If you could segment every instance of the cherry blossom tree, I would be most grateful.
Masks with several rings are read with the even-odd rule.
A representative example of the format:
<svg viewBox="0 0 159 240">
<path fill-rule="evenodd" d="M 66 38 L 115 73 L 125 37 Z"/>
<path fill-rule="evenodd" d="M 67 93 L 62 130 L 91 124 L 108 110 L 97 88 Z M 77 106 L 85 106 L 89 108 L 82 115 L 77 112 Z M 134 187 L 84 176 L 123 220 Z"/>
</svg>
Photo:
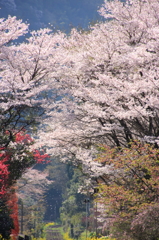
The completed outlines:
<svg viewBox="0 0 159 240">
<path fill-rule="evenodd" d="M 42 171 L 38 170 L 34 168 L 29 168 L 22 176 L 17 182 L 16 186 L 18 187 L 17 194 L 17 195 L 19 199 L 19 207 L 20 205 L 19 214 L 19 221 L 21 224 L 22 218 L 23 215 L 23 229 L 28 235 L 32 235 L 36 236 L 39 231 L 40 227 L 42 227 L 46 210 L 46 203 L 45 196 L 46 198 L 46 193 L 53 181 L 49 179 L 49 174 L 47 170 L 45 169 Z M 21 210 L 21 206 L 23 206 L 23 210 Z"/>
<path fill-rule="evenodd" d="M 150 1 L 140 0 L 121 2 L 116 0 L 114 1 L 106 1 L 98 12 L 106 18 L 105 22 L 98 23 L 91 27 L 89 31 L 79 31 L 72 29 L 70 35 L 65 37 L 65 41 L 60 45 L 59 50 L 62 55 L 58 72 L 59 77 L 52 79 L 52 86 L 56 89 L 61 97 L 57 99 L 54 109 L 51 113 L 49 119 L 45 121 L 47 127 L 42 129 L 39 134 L 41 139 L 40 145 L 44 140 L 50 146 L 49 150 L 51 154 L 59 155 L 65 160 L 75 161 L 76 164 L 82 163 L 86 170 L 90 169 L 91 167 L 95 169 L 101 166 L 96 166 L 92 161 L 96 154 L 96 148 L 99 143 L 104 143 L 110 146 L 126 147 L 134 139 L 143 139 L 146 141 L 153 142 L 158 146 L 158 113 L 158 86 L 158 49 L 159 43 L 158 18 L 159 4 L 157 0 Z"/>
<path fill-rule="evenodd" d="M 49 175 L 47 171 L 40 171 L 36 169 L 32 168 L 30 168 L 25 172 L 19 180 L 18 179 L 17 186 L 19 187 L 18 196 L 24 201 L 26 200 L 28 196 L 33 199 L 34 199 L 35 202 L 42 198 L 42 197 L 49 185 L 53 183 L 53 181 L 48 178 Z"/>
<path fill-rule="evenodd" d="M 37 150 L 33 146 L 34 141 L 27 133 L 31 134 L 33 130 L 35 130 L 38 123 L 47 117 L 54 104 L 54 98 L 56 98 L 56 94 L 50 86 L 49 81 L 56 76 L 56 65 L 58 65 L 58 61 L 56 57 L 56 53 L 57 49 L 64 37 L 64 34 L 60 33 L 51 33 L 51 30 L 45 29 L 37 31 L 29 32 L 28 25 L 17 19 L 9 16 L 8 19 L 0 19 L 0 103 L 0 179 L 0 192 L 1 196 L 4 200 L 1 206 L 6 204 L 5 198 L 6 196 L 6 192 L 21 176 L 25 171 L 28 168 L 37 162 L 44 162 L 48 155 Z M 27 32 L 29 37 L 23 42 L 19 42 L 18 38 L 22 36 L 24 37 Z"/>
<path fill-rule="evenodd" d="M 52 111 L 49 118 L 45 121 L 46 125 L 40 129 L 39 134 L 41 140 L 39 144 L 45 141 L 49 148 L 49 153 L 60 156 L 63 161 L 71 161 L 82 168 L 85 173 L 92 177 L 96 178 L 101 177 L 105 174 L 111 176 L 111 166 L 93 161 L 99 152 L 98 145 L 103 144 L 111 147 L 126 148 L 131 146 L 131 142 L 137 139 L 143 141 L 155 144 L 158 148 L 159 124 L 159 117 L 158 93 L 159 85 L 158 81 L 159 27 L 159 2 L 156 0 L 151 1 L 147 0 L 121 1 L 117 0 L 113 1 L 106 1 L 99 11 L 101 15 L 105 17 L 105 22 L 98 23 L 90 27 L 90 31 L 79 31 L 72 29 L 70 35 L 65 37 L 65 41 L 60 45 L 59 50 L 62 56 L 59 65 L 58 76 L 52 80 L 52 84 L 53 88 L 58 89 L 59 97 L 55 104 L 54 111 Z M 128 223 L 123 221 L 120 227 L 123 225 L 128 226 L 130 231 L 130 221 L 134 222 L 134 232 L 139 226 L 139 222 L 144 214 L 145 209 L 141 209 L 141 214 L 138 219 L 134 220 L 128 217 Z M 112 194 L 118 193 L 118 198 L 126 197 L 127 192 L 122 191 L 122 187 L 118 189 L 111 186 L 109 192 Z M 129 195 L 132 208 L 138 206 L 136 195 Z M 144 202 L 143 198 L 154 196 L 152 192 L 142 195 L 140 203 Z M 156 182 L 156 188 L 158 188 L 158 179 Z M 114 204 L 119 202 L 114 200 Z M 129 176 L 126 176 L 129 181 Z"/>
<path fill-rule="evenodd" d="M 0 146 L 8 146 L 16 134 L 18 132 L 22 129 L 29 129 L 31 131 L 34 126 L 42 120 L 42 117 L 45 112 L 45 118 L 52 108 L 53 108 L 54 104 L 55 93 L 49 84 L 49 79 L 56 77 L 56 66 L 58 63 L 56 56 L 57 49 L 64 37 L 64 34 L 60 33 L 51 33 L 51 30 L 45 29 L 37 31 L 29 32 L 28 25 L 19 20 L 14 17 L 8 17 L 8 19 L 0 19 L 0 61 L 1 65 L 0 72 Z M 16 41 L 19 37 L 24 36 L 28 32 L 29 36 L 23 43 L 16 43 Z M 7 130 L 9 132 L 8 137 L 4 134 Z"/>
<path fill-rule="evenodd" d="M 37 121 L 39 122 L 45 118 L 39 131 L 40 140 L 37 145 L 47 144 L 52 154 L 59 155 L 65 159 L 75 160 L 76 163 L 82 162 L 87 170 L 92 162 L 92 168 L 101 167 L 91 161 L 96 154 L 96 147 L 100 142 L 113 146 L 126 146 L 134 139 L 144 139 L 158 143 L 158 36 L 158 14 L 159 4 L 157 0 L 149 1 L 140 0 L 121 2 L 116 0 L 105 2 L 99 12 L 106 18 L 105 22 L 95 24 L 89 31 L 79 31 L 72 29 L 71 33 L 67 36 L 61 32 L 51 33 L 49 29 L 45 29 L 31 32 L 27 41 L 20 44 L 13 44 L 14 40 L 28 31 L 28 26 L 15 18 L 10 17 L 6 20 L 1 19 L 1 69 L 0 73 L 1 113 L 1 146 L 6 146 L 11 142 L 16 130 L 33 126 Z M 4 138 L 4 131 L 9 131 L 8 137 Z"/>
<path fill-rule="evenodd" d="M 74 28 L 68 36 L 60 32 L 52 33 L 47 29 L 31 32 L 27 41 L 20 44 L 13 43 L 17 38 L 27 32 L 28 26 L 15 18 L 1 19 L 0 24 L 1 43 L 0 48 L 0 59 L 1 63 L 0 74 L 0 147 L 10 147 L 14 142 L 14 138 L 18 132 L 25 128 L 34 127 L 36 122 L 41 123 L 38 131 L 39 140 L 36 144 L 37 148 L 44 144 L 49 147 L 48 152 L 55 156 L 60 156 L 61 160 L 73 162 L 77 165 L 82 166 L 83 170 L 91 176 L 97 177 L 110 170 L 109 166 L 104 166 L 100 163 L 92 161 L 97 156 L 99 143 L 114 147 L 129 147 L 131 142 L 136 139 L 153 143 L 158 147 L 159 126 L 158 84 L 159 25 L 159 2 L 155 0 L 127 0 L 123 2 L 116 0 L 105 2 L 99 11 L 101 15 L 105 17 L 105 21 L 91 26 L 89 31 L 78 31 Z"/>
</svg>

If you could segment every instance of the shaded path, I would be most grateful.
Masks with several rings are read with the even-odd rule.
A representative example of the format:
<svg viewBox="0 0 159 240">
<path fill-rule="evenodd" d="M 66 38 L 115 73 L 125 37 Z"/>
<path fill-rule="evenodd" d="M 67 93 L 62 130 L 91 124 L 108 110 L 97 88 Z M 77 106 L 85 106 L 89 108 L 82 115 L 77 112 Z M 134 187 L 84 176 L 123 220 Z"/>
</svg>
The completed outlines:
<svg viewBox="0 0 159 240">
<path fill-rule="evenodd" d="M 61 234 L 59 230 L 60 225 L 54 225 L 56 226 L 51 226 L 47 229 L 46 234 L 46 240 L 63 240 L 63 236 Z"/>
</svg>

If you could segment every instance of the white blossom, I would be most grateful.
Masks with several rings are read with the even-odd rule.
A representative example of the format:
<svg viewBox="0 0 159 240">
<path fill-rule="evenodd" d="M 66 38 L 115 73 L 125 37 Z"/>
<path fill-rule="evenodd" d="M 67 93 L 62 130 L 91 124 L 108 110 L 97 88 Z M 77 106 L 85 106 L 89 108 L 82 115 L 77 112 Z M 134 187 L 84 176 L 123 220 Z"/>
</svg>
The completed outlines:
<svg viewBox="0 0 159 240">
<path fill-rule="evenodd" d="M 54 104 L 53 111 L 51 111 L 48 119 L 44 121 L 45 127 L 39 130 L 39 145 L 43 143 L 49 146 L 49 153 L 60 156 L 64 161 L 71 160 L 76 164 L 81 163 L 86 171 L 92 167 L 95 176 L 98 172 L 98 165 L 94 165 L 93 161 L 97 156 L 97 146 L 101 144 L 124 146 L 133 139 L 142 139 L 146 136 L 151 136 L 158 137 L 158 116 L 159 112 L 158 107 L 159 91 L 158 70 L 159 41 L 158 34 L 158 20 L 159 4 L 157 0 L 150 1 L 140 0 L 122 2 L 117 0 L 113 1 L 106 1 L 100 10 L 100 12 L 108 21 L 95 24 L 88 32 L 83 31 L 72 30 L 69 36 L 65 36 L 64 40 L 58 49 L 58 61 L 56 78 L 50 79 L 50 86 L 54 88 L 59 98 Z M 54 65 L 54 57 L 52 60 Z"/>
</svg>

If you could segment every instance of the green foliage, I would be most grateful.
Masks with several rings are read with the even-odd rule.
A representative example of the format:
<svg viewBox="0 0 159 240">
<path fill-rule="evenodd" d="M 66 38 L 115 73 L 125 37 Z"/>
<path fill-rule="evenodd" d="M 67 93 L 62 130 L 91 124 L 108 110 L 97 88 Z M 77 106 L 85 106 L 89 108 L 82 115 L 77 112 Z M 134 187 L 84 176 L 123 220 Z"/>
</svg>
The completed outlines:
<svg viewBox="0 0 159 240">
<path fill-rule="evenodd" d="M 74 167 L 70 166 L 67 168 L 69 175 L 70 178 L 67 184 L 67 188 L 66 188 L 64 193 L 63 194 L 63 199 L 62 206 L 60 209 L 60 216 L 63 227 L 65 232 L 69 232 L 69 236 L 76 238 L 80 235 L 82 231 L 84 231 L 85 224 L 83 220 L 85 216 L 85 207 L 86 207 L 84 203 L 85 195 L 78 192 L 80 186 L 82 185 L 84 176 L 83 175 L 79 169 L 75 169 Z"/>
<path fill-rule="evenodd" d="M 88 235 L 87 240 L 117 240 L 114 238 L 109 237 L 111 236 L 106 236 L 96 237 L 96 233 L 90 232 L 88 232 Z M 80 235 L 79 240 L 85 240 L 86 238 L 86 232 L 84 232 Z"/>
<path fill-rule="evenodd" d="M 42 198 L 40 201 L 34 201 L 29 195 L 28 199 L 24 199 L 23 202 L 23 230 L 25 234 L 34 237 L 32 238 L 36 238 L 45 237 L 43 233 L 44 223 L 43 223 L 45 208 L 45 204 Z M 20 210 L 21 206 L 19 203 L 19 208 Z"/>
<path fill-rule="evenodd" d="M 43 229 L 44 229 L 45 232 L 47 230 L 45 229 L 52 227 L 50 226 L 55 226 L 55 223 L 54 222 L 50 222 L 46 224 L 45 224 Z"/>
<path fill-rule="evenodd" d="M 74 239 L 69 236 L 69 232 L 65 232 L 67 233 L 63 233 L 63 239 L 66 240 L 72 240 Z"/>
<path fill-rule="evenodd" d="M 56 225 L 55 224 L 54 222 L 50 222 L 44 225 L 43 226 L 42 235 L 41 235 L 45 240 L 47 236 L 47 230 L 51 228 L 51 227 Z"/>
<path fill-rule="evenodd" d="M 112 148 L 105 146 L 105 152 L 97 160 L 103 164 L 111 166 L 111 170 L 109 175 L 103 177 L 104 182 L 101 182 L 99 189 L 100 189 L 99 195 L 100 195 L 99 201 L 105 204 L 105 208 L 108 216 L 113 216 L 113 222 L 112 220 L 111 230 L 114 235 L 118 237 L 117 239 L 136 239 L 140 240 L 143 233 L 146 232 L 146 228 L 142 227 L 142 231 L 137 231 L 138 226 L 148 226 L 146 224 L 146 220 L 149 216 L 148 212 L 154 212 L 149 229 L 150 235 L 148 239 L 153 240 L 154 230 L 157 238 L 159 233 L 154 225 L 156 216 L 158 220 L 158 209 L 156 209 L 156 215 L 154 210 L 153 210 L 158 202 L 159 170 L 159 150 L 155 148 L 151 145 L 135 141 L 130 144 L 130 148 Z M 145 218 L 142 217 L 144 214 Z M 125 235 L 123 238 L 123 233 Z"/>
</svg>

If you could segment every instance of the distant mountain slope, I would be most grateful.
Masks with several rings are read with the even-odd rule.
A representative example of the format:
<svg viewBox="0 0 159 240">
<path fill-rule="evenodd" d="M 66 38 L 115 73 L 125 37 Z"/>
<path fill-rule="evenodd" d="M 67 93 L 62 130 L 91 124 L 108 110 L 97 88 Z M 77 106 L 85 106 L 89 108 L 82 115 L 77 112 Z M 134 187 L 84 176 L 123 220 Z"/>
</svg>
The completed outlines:
<svg viewBox="0 0 159 240">
<path fill-rule="evenodd" d="M 89 22 L 94 21 L 101 19 L 101 18 L 97 12 L 98 7 L 102 4 L 104 0 L 0 0 L 0 17 L 7 17 L 8 15 L 15 16 L 26 21 L 30 24 L 30 29 L 37 29 L 47 27 L 49 23 L 55 26 L 55 28 L 68 31 L 71 26 L 77 26 L 85 28 L 88 26 Z"/>
</svg>

